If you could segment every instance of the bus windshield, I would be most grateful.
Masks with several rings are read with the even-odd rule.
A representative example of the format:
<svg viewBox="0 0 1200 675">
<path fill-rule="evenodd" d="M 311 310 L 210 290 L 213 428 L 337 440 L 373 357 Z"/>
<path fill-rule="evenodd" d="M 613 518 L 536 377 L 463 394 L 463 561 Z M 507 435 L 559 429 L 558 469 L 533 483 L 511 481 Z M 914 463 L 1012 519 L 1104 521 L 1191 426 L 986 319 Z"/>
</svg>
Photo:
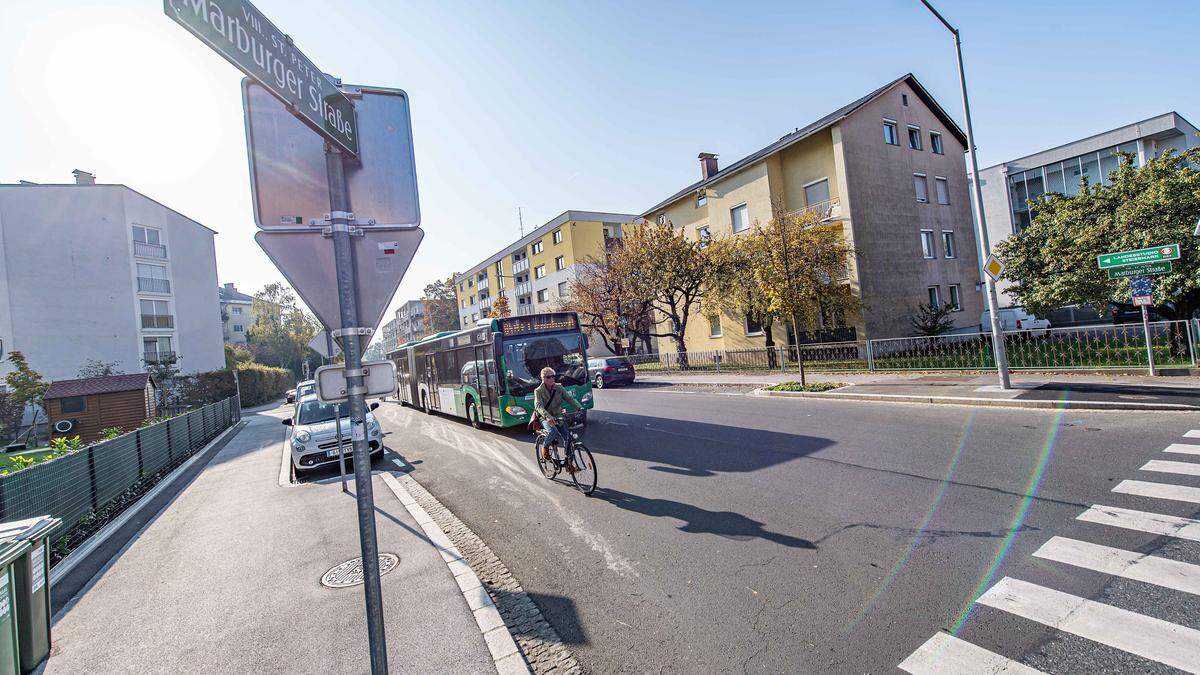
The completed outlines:
<svg viewBox="0 0 1200 675">
<path fill-rule="evenodd" d="M 558 383 L 565 385 L 583 384 L 587 379 L 586 360 L 583 353 L 581 333 L 574 334 L 534 335 L 504 340 L 504 354 L 509 393 L 516 396 L 523 396 L 532 393 L 540 383 L 539 371 L 548 366 L 555 370 Z"/>
<path fill-rule="evenodd" d="M 334 420 L 335 416 L 335 405 L 324 403 L 315 398 L 309 398 L 302 402 L 298 412 L 298 423 L 302 425 L 316 424 Z M 349 418 L 349 402 L 342 402 L 336 405 L 337 411 L 344 420 Z"/>
</svg>

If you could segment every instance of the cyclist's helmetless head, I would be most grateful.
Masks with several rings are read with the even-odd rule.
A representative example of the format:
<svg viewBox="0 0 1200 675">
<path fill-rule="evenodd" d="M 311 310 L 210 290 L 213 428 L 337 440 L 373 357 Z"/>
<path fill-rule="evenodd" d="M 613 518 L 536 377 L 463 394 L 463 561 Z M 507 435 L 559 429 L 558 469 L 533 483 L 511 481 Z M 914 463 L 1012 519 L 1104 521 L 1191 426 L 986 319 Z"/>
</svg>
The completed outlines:
<svg viewBox="0 0 1200 675">
<path fill-rule="evenodd" d="M 553 381 L 556 377 L 556 373 L 554 369 L 549 367 L 544 367 L 540 372 L 540 376 L 543 381 Z"/>
</svg>

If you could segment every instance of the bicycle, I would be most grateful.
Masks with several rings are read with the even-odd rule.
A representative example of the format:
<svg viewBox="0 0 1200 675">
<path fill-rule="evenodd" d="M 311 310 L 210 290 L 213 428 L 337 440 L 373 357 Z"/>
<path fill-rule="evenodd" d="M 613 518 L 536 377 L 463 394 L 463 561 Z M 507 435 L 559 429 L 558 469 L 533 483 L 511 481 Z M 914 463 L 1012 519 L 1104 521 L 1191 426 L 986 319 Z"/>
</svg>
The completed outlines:
<svg viewBox="0 0 1200 675">
<path fill-rule="evenodd" d="M 542 451 L 549 432 L 545 427 L 537 432 L 538 437 L 534 446 L 535 457 L 542 473 L 548 480 L 554 480 L 568 466 L 568 462 L 573 462 L 576 472 L 568 472 L 575 487 L 586 495 L 592 494 L 597 485 L 597 471 L 591 451 L 579 440 L 584 426 L 584 415 L 582 410 L 574 413 L 564 414 L 566 429 L 566 448 L 561 448 L 558 442 L 550 446 L 550 460 L 545 459 Z"/>
</svg>

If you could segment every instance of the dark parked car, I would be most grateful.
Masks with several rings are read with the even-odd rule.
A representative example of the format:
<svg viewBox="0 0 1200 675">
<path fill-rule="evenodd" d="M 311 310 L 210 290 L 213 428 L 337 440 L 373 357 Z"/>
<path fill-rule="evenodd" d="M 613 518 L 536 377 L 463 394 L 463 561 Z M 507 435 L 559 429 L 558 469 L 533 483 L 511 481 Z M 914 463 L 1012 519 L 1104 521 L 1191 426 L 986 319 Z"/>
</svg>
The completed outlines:
<svg viewBox="0 0 1200 675">
<path fill-rule="evenodd" d="M 1109 314 L 1114 324 L 1133 323 L 1140 323 L 1142 319 L 1140 307 L 1127 303 L 1109 302 Z M 1147 307 L 1148 313 L 1148 320 L 1152 322 L 1171 320 L 1175 318 L 1175 308 L 1170 302 L 1163 305 Z"/>
<path fill-rule="evenodd" d="M 594 387 L 599 388 L 617 384 L 632 384 L 635 377 L 635 370 L 633 366 L 627 359 L 619 357 L 606 357 L 588 359 L 588 373 Z"/>
</svg>

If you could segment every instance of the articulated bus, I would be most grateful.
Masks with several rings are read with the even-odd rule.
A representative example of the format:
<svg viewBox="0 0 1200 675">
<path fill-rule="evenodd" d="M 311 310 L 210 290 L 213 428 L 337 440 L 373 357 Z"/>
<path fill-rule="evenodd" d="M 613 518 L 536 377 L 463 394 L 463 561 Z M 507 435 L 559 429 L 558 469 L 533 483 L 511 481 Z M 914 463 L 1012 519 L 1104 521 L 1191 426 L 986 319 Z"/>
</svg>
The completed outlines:
<svg viewBox="0 0 1200 675">
<path fill-rule="evenodd" d="M 581 332 L 577 315 L 572 312 L 557 312 L 482 320 L 475 327 L 459 331 L 439 333 L 421 340 L 403 344 L 386 356 L 396 365 L 399 400 L 429 413 L 438 411 L 466 418 L 475 426 L 486 424 L 504 427 L 526 424 L 533 413 L 533 392 L 540 383 L 539 371 L 548 365 L 556 371 L 558 380 L 586 410 L 594 406 L 587 370 L 587 339 Z"/>
</svg>

